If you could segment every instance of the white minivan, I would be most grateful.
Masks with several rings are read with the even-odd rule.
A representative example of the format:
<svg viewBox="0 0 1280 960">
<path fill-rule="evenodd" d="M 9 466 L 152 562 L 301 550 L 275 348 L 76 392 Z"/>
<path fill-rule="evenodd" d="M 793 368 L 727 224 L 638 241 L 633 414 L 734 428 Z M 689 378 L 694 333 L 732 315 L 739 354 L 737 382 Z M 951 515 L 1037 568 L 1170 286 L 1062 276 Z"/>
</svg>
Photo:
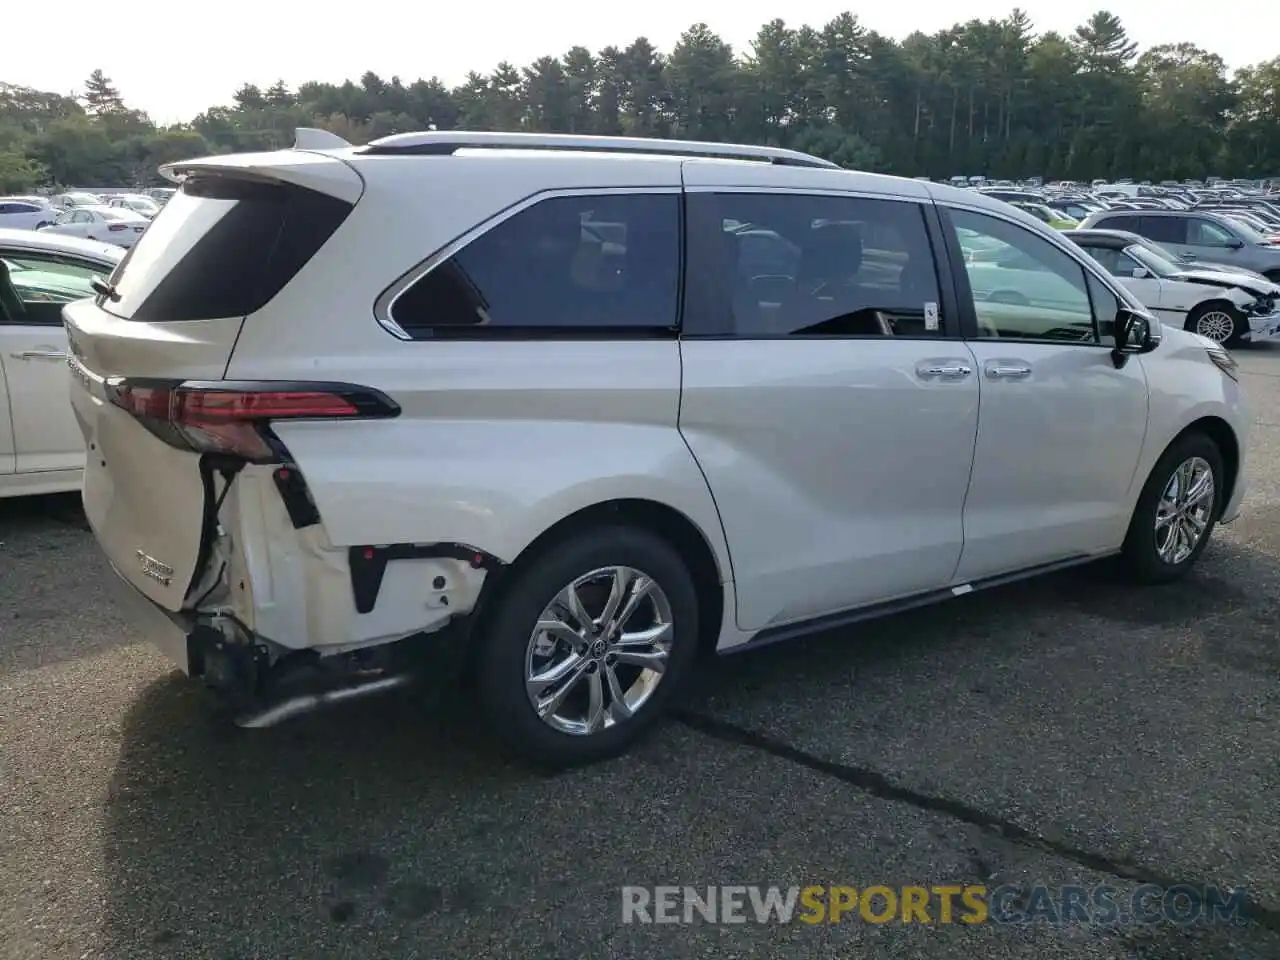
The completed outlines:
<svg viewBox="0 0 1280 960">
<path fill-rule="evenodd" d="M 1096 263 L 1039 221 L 977 191 L 841 169 L 818 158 L 774 148 L 621 138 L 439 132 L 399 135 L 354 148 L 320 132 L 301 132 L 298 149 L 192 160 L 167 169 L 182 185 L 96 298 L 66 306 L 73 404 L 88 448 L 83 503 L 140 631 L 239 707 L 241 724 L 260 727 L 323 702 L 395 687 L 454 651 L 464 655 L 482 716 L 526 757 L 562 765 L 617 754 L 653 725 L 698 661 L 699 647 L 729 653 L 1113 555 L 1138 582 L 1181 577 L 1242 502 L 1247 419 L 1231 354 L 1202 335 L 1164 327 Z"/>
</svg>

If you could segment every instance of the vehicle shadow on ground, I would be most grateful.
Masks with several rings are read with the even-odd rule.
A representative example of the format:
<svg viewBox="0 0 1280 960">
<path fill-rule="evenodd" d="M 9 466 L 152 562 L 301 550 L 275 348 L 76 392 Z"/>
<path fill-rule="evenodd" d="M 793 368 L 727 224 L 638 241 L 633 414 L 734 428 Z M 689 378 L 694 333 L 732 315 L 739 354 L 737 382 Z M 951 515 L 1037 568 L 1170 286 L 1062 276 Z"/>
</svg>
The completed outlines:
<svg viewBox="0 0 1280 960">
<path fill-rule="evenodd" d="M 511 867 L 510 832 L 529 829 L 517 807 L 582 803 L 588 811 L 564 810 L 564 817 L 601 817 L 590 770 L 568 784 L 504 762 L 473 723 L 474 711 L 458 689 L 437 684 L 350 706 L 264 731 L 238 731 L 214 717 L 200 689 L 176 674 L 154 681 L 132 706 L 122 724 L 120 753 L 106 800 L 107 934 L 115 956 L 132 957 L 194 943 L 242 944 L 222 957 L 256 957 L 251 931 L 340 924 L 349 919 L 341 891 L 377 888 L 391 867 L 371 849 L 408 837 L 409 857 L 463 843 L 473 867 L 401 891 L 387 908 L 392 916 L 422 917 L 446 901 L 479 911 L 484 897 L 476 875 Z M 1250 619 L 1252 630 L 1226 630 L 1208 655 L 1228 667 L 1276 676 L 1280 669 L 1274 645 L 1257 642 L 1257 622 L 1277 623 L 1278 607 L 1269 595 L 1249 591 L 1246 585 L 1276 582 L 1274 560 L 1245 546 L 1217 541 L 1201 567 L 1182 584 L 1136 591 L 1117 584 L 1107 566 L 1093 566 L 951 601 L 837 634 L 830 634 L 716 662 L 690 695 L 690 712 L 713 712 L 720 692 L 781 702 L 809 684 L 855 683 L 863 667 L 882 668 L 899 658 L 986 657 L 1008 642 L 1010 625 L 1030 609 L 1063 617 L 1085 616 L 1116 631 L 1167 626 L 1205 618 Z M 668 738 L 659 738 L 618 764 L 678 765 Z M 328 906 L 318 911 L 315 898 L 301 890 L 328 890 Z M 857 723 L 856 713 L 832 722 Z"/>
<path fill-rule="evenodd" d="M 17 533 L 39 530 L 53 524 L 69 526 L 87 530 L 88 524 L 84 516 L 79 493 L 68 493 L 37 496 L 5 498 L 0 500 L 0 540 L 10 532 Z"/>
<path fill-rule="evenodd" d="M 1173 628 L 1195 622 L 1221 623 L 1225 629 L 1215 630 L 1205 652 L 1215 664 L 1280 677 L 1280 594 L 1258 591 L 1259 584 L 1280 584 L 1280 562 L 1248 546 L 1212 541 L 1200 564 L 1184 580 L 1168 585 L 1139 587 L 1125 582 L 1113 562 L 1104 561 L 978 593 L 882 619 L 724 658 L 721 667 L 705 679 L 701 691 L 709 696 L 750 687 L 767 697 L 773 687 L 799 677 L 826 678 L 844 674 L 852 683 L 860 667 L 960 649 L 982 657 L 1005 645 L 1028 611 L 1053 612 L 1029 627 L 1032 639 L 1055 643 L 1065 617 L 1092 622 L 1097 630 L 1115 631 L 1120 644 L 1125 629 Z"/>
</svg>

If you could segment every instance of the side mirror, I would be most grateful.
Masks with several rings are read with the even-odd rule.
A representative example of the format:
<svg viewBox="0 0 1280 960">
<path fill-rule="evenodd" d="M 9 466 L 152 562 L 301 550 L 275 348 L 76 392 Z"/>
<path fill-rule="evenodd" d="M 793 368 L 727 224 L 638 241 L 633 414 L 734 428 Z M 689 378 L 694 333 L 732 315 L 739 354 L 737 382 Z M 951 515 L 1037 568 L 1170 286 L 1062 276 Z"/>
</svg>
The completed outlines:
<svg viewBox="0 0 1280 960">
<path fill-rule="evenodd" d="M 1117 312 L 1115 323 L 1115 342 L 1112 352 L 1113 362 L 1117 368 L 1124 367 L 1129 355 L 1149 353 L 1156 349 L 1161 339 L 1158 322 L 1148 315 L 1123 306 Z"/>
<path fill-rule="evenodd" d="M 1132 269 L 1132 277 L 1136 279 L 1143 279 L 1150 276 L 1149 271 L 1144 267 L 1139 266 Z"/>
<path fill-rule="evenodd" d="M 1245 245 L 1243 241 L 1237 238 L 1233 238 L 1225 245 L 1230 249 L 1241 249 Z"/>
</svg>

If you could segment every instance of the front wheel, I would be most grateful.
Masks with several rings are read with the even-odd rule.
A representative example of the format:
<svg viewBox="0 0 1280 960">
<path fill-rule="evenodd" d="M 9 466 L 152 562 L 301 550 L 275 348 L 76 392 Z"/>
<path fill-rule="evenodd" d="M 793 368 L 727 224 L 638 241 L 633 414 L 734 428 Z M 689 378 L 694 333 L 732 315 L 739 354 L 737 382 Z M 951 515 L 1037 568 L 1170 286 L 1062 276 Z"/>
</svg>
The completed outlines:
<svg viewBox="0 0 1280 960">
<path fill-rule="evenodd" d="M 621 525 L 587 530 L 517 564 L 490 610 L 485 613 L 477 637 L 476 679 L 481 701 L 498 737 L 527 760 L 556 768 L 584 764 L 620 754 L 653 727 L 693 663 L 699 631 L 697 594 L 687 567 L 667 541 L 642 530 Z"/>
<path fill-rule="evenodd" d="M 1226 491 L 1222 488 L 1223 460 L 1218 446 L 1204 433 L 1190 433 L 1175 441 L 1155 465 L 1139 498 L 1123 548 L 1122 557 L 1126 568 L 1141 583 L 1166 583 L 1180 578 L 1188 571 L 1205 549 L 1222 508 Z"/>
<path fill-rule="evenodd" d="M 1204 336 L 1220 344 L 1231 345 L 1238 341 L 1245 327 L 1245 317 L 1230 304 L 1215 302 L 1199 306 L 1189 314 L 1185 326 L 1187 330 Z"/>
</svg>

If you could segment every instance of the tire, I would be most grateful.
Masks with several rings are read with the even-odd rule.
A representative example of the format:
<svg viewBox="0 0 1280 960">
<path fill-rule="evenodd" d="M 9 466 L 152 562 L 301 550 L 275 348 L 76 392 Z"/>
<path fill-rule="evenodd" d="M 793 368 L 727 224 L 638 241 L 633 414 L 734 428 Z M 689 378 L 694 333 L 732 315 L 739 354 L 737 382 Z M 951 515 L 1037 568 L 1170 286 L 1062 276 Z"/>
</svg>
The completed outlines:
<svg viewBox="0 0 1280 960">
<path fill-rule="evenodd" d="M 589 528 L 519 561 L 476 627 L 475 688 L 495 736 L 522 759 L 540 767 L 563 768 L 595 762 L 622 753 L 654 728 L 694 664 L 699 634 L 697 592 L 686 564 L 668 542 L 646 531 L 625 525 Z M 624 625 L 633 636 L 643 627 L 667 621 L 665 669 L 656 675 L 633 663 L 614 662 L 618 656 L 631 660 L 643 649 L 635 645 L 615 654 L 608 627 L 587 637 L 566 608 L 554 612 L 552 605 L 575 582 L 607 567 L 641 573 L 657 587 L 642 600 Z M 529 678 L 566 664 L 576 664 L 567 675 L 573 682 L 547 683 L 540 691 L 544 705 L 568 687 L 568 697 L 543 720 L 528 691 Z M 603 576 L 583 584 L 579 596 L 587 618 L 601 619 L 613 578 Z M 595 711 L 596 729 L 590 732 L 592 687 L 597 690 L 605 709 Z M 629 717 L 611 692 L 610 674 L 624 693 L 622 706 L 637 705 Z M 555 633 L 534 628 L 547 615 L 561 622 Z M 569 656 L 570 643 L 577 647 L 577 654 Z"/>
<path fill-rule="evenodd" d="M 1184 328 L 1191 332 L 1199 333 L 1219 343 L 1229 346 L 1238 342 L 1246 324 L 1246 318 L 1232 305 L 1220 300 L 1200 305 L 1189 313 Z"/>
<path fill-rule="evenodd" d="M 1179 579 L 1193 566 L 1208 544 L 1224 503 L 1223 498 L 1226 492 L 1223 488 L 1224 467 L 1221 452 L 1213 440 L 1203 433 L 1193 432 L 1180 437 L 1164 453 L 1154 467 L 1139 497 L 1122 550 L 1122 563 L 1130 577 L 1139 583 L 1150 584 L 1168 583 Z M 1167 512 L 1165 494 L 1175 482 L 1175 473 L 1188 465 L 1207 467 L 1212 477 L 1213 487 L 1203 513 L 1198 510 L 1190 511 L 1192 518 L 1199 518 L 1204 525 L 1190 552 L 1162 552 L 1161 547 L 1168 544 L 1167 535 L 1157 534 L 1158 513 Z M 1183 529 L 1192 530 L 1193 523 Z"/>
</svg>

